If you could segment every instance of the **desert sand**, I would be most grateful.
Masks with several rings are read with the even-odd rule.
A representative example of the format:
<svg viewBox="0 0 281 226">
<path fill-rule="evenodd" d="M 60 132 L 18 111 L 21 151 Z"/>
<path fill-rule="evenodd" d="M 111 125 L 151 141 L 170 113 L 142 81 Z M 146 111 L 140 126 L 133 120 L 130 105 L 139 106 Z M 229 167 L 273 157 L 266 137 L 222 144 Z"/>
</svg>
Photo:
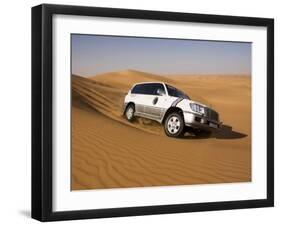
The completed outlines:
<svg viewBox="0 0 281 226">
<path fill-rule="evenodd" d="M 180 75 L 162 76 L 131 70 L 103 74 L 85 78 L 77 75 L 72 75 L 72 181 L 71 190 L 158 186 L 241 182 L 251 182 L 251 77 L 244 75 Z M 209 137 L 196 137 L 187 133 L 184 138 L 176 139 L 165 136 L 162 125 L 146 119 L 138 119 L 131 123 L 122 116 L 122 108 L 124 97 L 134 83 L 145 81 L 163 81 L 173 85 L 184 91 L 193 99 L 199 101 L 212 107 L 219 112 L 223 127 L 221 131 Z"/>
</svg>

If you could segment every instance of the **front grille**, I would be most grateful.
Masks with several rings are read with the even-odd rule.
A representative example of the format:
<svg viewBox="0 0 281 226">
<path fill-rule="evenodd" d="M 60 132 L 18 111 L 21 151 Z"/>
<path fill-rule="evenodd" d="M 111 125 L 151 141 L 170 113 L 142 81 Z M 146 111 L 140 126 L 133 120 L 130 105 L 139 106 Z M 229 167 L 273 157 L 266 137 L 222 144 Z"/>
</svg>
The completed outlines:
<svg viewBox="0 0 281 226">
<path fill-rule="evenodd" d="M 212 120 L 219 121 L 219 114 L 215 111 L 209 108 L 205 108 L 205 115 L 208 119 Z"/>
</svg>

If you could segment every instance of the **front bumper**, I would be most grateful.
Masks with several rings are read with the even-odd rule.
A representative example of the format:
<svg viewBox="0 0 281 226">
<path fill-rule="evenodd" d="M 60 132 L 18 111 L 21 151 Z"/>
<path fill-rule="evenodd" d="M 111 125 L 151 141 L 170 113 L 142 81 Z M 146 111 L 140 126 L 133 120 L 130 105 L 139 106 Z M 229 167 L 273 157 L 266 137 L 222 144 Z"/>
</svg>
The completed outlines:
<svg viewBox="0 0 281 226">
<path fill-rule="evenodd" d="M 208 131 L 216 131 L 220 129 L 222 124 L 223 123 L 206 117 L 204 115 L 193 113 L 195 112 L 183 112 L 184 116 L 185 125 L 196 129 Z"/>
</svg>

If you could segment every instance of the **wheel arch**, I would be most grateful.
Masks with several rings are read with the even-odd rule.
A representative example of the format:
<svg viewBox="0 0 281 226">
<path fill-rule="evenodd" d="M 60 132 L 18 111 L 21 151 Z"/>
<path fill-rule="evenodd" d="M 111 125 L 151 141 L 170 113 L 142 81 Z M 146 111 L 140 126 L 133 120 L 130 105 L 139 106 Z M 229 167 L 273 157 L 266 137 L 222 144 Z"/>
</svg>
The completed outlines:
<svg viewBox="0 0 281 226">
<path fill-rule="evenodd" d="M 161 121 L 161 124 L 163 124 L 168 116 L 168 115 L 172 113 L 177 112 L 181 114 L 184 120 L 183 110 L 181 108 L 172 106 L 173 107 L 168 108 L 165 113 Z"/>
</svg>

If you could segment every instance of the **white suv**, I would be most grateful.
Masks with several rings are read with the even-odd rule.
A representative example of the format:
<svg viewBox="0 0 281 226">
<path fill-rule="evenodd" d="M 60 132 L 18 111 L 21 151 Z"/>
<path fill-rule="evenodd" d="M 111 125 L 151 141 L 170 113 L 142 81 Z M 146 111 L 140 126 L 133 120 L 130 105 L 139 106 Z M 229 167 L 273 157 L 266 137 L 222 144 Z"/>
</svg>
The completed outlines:
<svg viewBox="0 0 281 226">
<path fill-rule="evenodd" d="M 186 94 L 174 87 L 165 83 L 159 82 L 146 82 L 144 83 L 139 83 L 135 84 L 125 97 L 124 104 L 124 114 L 128 121 L 132 121 L 136 115 L 137 116 L 146 118 L 157 121 L 162 124 L 164 124 L 164 129 L 167 136 L 174 137 L 178 137 L 183 135 L 186 127 L 192 128 L 193 132 L 207 132 L 209 133 L 220 128 L 221 124 L 219 120 L 219 115 L 217 112 L 203 104 L 191 100 Z"/>
</svg>

